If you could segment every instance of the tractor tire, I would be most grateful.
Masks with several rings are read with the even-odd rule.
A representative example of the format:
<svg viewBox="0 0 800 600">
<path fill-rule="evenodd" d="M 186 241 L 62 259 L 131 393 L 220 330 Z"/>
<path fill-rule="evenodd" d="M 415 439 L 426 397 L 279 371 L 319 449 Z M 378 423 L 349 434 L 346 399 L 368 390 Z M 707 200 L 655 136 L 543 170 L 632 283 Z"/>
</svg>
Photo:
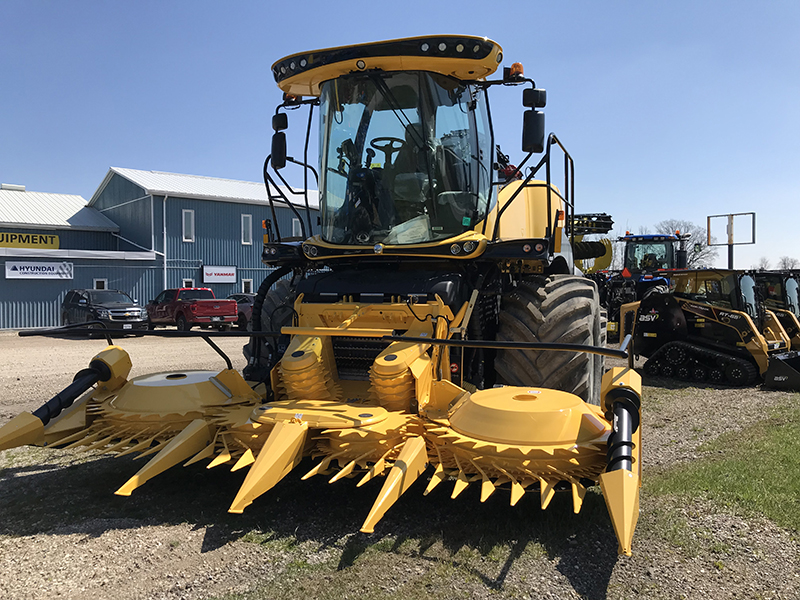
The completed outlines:
<svg viewBox="0 0 800 600">
<path fill-rule="evenodd" d="M 547 277 L 535 276 L 524 279 L 511 291 L 502 295 L 497 340 L 506 341 L 565 343 L 599 346 L 604 342 L 601 311 L 596 283 L 586 278 L 570 275 L 552 275 Z M 604 370 L 604 357 L 592 354 L 551 351 L 498 350 L 494 363 L 499 382 L 511 385 L 550 388 L 575 394 L 590 404 L 599 405 L 602 374 Z"/>
<path fill-rule="evenodd" d="M 266 294 L 262 306 L 260 317 L 254 313 L 251 317 L 251 328 L 255 319 L 260 318 L 260 331 L 269 332 L 278 332 L 282 327 L 292 325 L 294 310 L 293 304 L 295 295 L 290 281 L 286 279 L 279 279 L 272 286 Z M 245 371 L 247 376 L 257 380 L 266 379 L 270 370 L 281 359 L 284 350 L 280 337 L 252 338 L 243 348 L 243 352 L 248 364 Z M 258 362 L 253 362 L 255 343 L 260 344 L 258 351 L 260 357 Z"/>
<path fill-rule="evenodd" d="M 287 326 L 291 325 L 294 311 L 293 303 L 294 297 L 293 290 L 289 280 L 283 279 L 277 281 L 267 294 L 264 300 L 261 313 L 261 331 L 280 331 L 281 327 Z"/>
</svg>

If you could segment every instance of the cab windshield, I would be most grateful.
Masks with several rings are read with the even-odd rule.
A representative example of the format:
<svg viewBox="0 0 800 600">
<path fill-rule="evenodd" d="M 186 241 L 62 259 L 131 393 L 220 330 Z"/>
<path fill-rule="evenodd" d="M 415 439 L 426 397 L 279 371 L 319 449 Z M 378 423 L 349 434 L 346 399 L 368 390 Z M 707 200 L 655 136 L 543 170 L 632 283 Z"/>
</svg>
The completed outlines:
<svg viewBox="0 0 800 600">
<path fill-rule="evenodd" d="M 625 253 L 624 266 L 633 272 L 646 271 L 654 271 L 660 269 L 671 269 L 675 267 L 674 260 L 673 246 L 672 242 L 660 241 L 649 242 L 637 241 L 630 241 L 626 243 Z"/>
<path fill-rule="evenodd" d="M 491 190 L 492 146 L 485 92 L 475 86 L 430 72 L 361 73 L 326 82 L 321 86 L 320 169 L 322 236 L 328 242 L 347 245 L 388 244 L 418 244 L 451 237 L 473 228 L 487 213 Z"/>
</svg>

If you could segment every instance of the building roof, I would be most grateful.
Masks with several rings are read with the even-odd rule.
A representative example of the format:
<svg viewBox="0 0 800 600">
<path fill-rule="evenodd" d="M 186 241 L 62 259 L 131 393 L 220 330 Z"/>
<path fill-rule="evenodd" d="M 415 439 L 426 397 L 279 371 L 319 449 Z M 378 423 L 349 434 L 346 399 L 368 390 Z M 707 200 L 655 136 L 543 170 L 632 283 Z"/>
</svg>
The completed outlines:
<svg viewBox="0 0 800 600">
<path fill-rule="evenodd" d="M 172 196 L 216 201 L 259 204 L 268 203 L 265 185 L 261 183 L 201 176 L 111 167 L 106 177 L 92 197 L 89 203 L 90 207 L 95 202 L 114 174 L 121 176 L 145 190 L 147 195 Z M 279 187 L 293 203 L 305 206 L 302 195 L 291 194 L 285 186 Z M 309 188 L 309 205 L 313 208 L 318 208 L 318 192 Z"/>
<path fill-rule="evenodd" d="M 87 206 L 86 200 L 78 195 L 26 191 L 20 186 L 14 186 L 14 189 L 0 189 L 0 226 L 10 228 L 25 228 L 68 229 L 94 231 L 116 232 L 120 229 L 116 224 L 93 208 Z"/>
</svg>

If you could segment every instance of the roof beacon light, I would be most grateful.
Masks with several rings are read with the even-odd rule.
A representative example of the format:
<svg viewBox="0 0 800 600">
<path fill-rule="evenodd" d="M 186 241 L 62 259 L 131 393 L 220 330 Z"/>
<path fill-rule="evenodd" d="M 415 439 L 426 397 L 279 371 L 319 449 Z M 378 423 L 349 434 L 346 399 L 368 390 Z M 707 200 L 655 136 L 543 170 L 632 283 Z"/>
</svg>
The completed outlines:
<svg viewBox="0 0 800 600">
<path fill-rule="evenodd" d="M 511 65 L 510 70 L 510 74 L 511 78 L 518 78 L 524 76 L 524 68 L 521 62 L 516 62 Z"/>
</svg>

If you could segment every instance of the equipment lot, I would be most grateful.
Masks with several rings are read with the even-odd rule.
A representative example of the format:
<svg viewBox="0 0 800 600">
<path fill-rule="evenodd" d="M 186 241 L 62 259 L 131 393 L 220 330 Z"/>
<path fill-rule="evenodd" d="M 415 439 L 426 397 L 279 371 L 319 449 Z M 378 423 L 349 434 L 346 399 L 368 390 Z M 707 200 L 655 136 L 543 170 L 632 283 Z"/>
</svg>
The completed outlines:
<svg viewBox="0 0 800 600">
<path fill-rule="evenodd" d="M 798 405 L 800 395 L 757 389 L 696 388 L 645 379 L 643 412 L 644 484 L 633 558 L 617 558 L 612 529 L 600 494 L 589 491 L 581 514 L 573 516 L 569 499 L 557 497 L 548 511 L 540 511 L 538 494 L 529 494 L 514 508 L 509 507 L 507 494 L 495 494 L 483 505 L 469 490 L 453 501 L 445 485 L 423 498 L 424 481 L 410 489 L 370 537 L 356 532 L 379 487 L 371 484 L 357 489 L 352 479 L 330 485 L 320 476 L 304 482 L 292 475 L 239 516 L 225 512 L 244 475 L 222 467 L 209 471 L 201 465 L 175 469 L 145 485 L 128 499 L 112 494 L 143 462 L 86 452 L 20 448 L 0 453 L 0 597 L 11 600 L 26 598 L 295 598 L 300 594 L 315 598 L 474 598 L 800 598 L 800 568 L 797 535 L 759 517 L 745 516 L 704 500 L 652 494 L 647 483 L 660 473 L 707 454 L 698 446 L 728 432 L 744 429 L 768 415 L 774 406 Z M 106 343 L 103 339 L 76 341 L 17 336 L 15 332 L 0 332 L 0 424 L 24 410 L 33 410 L 62 389 Z M 223 369 L 224 361 L 201 340 L 142 337 L 115 340 L 132 355 L 132 376 L 173 369 Z M 214 338 L 239 370 L 243 367 L 242 338 Z"/>
</svg>

